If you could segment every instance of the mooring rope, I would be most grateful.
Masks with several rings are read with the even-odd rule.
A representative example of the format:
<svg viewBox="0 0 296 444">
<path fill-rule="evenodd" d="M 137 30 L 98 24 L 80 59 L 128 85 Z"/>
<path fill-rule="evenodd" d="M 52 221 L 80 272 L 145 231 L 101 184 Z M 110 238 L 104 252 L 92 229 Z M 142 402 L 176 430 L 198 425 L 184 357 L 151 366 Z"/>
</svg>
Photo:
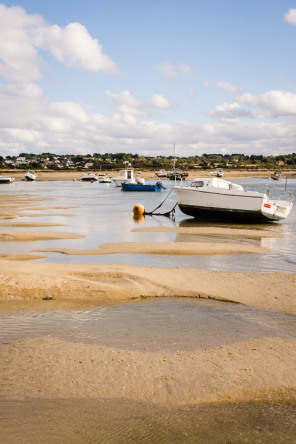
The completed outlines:
<svg viewBox="0 0 296 444">
<path fill-rule="evenodd" d="M 147 215 L 155 215 L 166 216 L 170 216 L 170 214 L 175 212 L 175 209 L 177 205 L 177 202 L 171 210 L 165 213 L 155 213 L 156 210 L 161 207 L 166 200 L 169 196 L 173 190 L 172 188 L 165 198 L 155 209 L 150 212 L 146 212 L 146 211 L 142 214 Z"/>
</svg>

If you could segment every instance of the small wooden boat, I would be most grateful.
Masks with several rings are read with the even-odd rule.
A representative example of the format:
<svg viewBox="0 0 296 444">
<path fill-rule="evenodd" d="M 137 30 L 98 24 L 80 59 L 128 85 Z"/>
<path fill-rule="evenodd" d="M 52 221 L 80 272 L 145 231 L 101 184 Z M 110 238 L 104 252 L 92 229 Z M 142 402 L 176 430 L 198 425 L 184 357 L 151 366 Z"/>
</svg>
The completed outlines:
<svg viewBox="0 0 296 444">
<path fill-rule="evenodd" d="M 14 182 L 14 178 L 13 178 L 9 176 L 0 176 L 0 183 L 1 183 L 5 184 Z"/>
<path fill-rule="evenodd" d="M 32 181 L 36 180 L 36 175 L 34 171 L 33 170 L 29 170 L 25 175 L 25 179 L 28 181 Z"/>
<path fill-rule="evenodd" d="M 121 185 L 122 191 L 143 191 L 148 192 L 146 191 L 152 192 L 159 191 L 163 188 L 161 183 L 159 182 L 155 183 L 157 184 L 140 184 L 126 183 L 122 183 Z"/>
</svg>

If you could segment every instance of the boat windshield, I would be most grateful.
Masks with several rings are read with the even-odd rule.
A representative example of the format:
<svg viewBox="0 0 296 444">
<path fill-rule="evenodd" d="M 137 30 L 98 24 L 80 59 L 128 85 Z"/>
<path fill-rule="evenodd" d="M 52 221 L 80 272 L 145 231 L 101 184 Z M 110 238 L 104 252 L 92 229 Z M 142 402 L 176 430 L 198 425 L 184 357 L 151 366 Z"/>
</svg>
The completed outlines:
<svg viewBox="0 0 296 444">
<path fill-rule="evenodd" d="M 193 181 L 190 185 L 190 187 L 194 187 L 197 188 L 202 187 L 204 186 L 204 182 L 202 181 Z"/>
</svg>

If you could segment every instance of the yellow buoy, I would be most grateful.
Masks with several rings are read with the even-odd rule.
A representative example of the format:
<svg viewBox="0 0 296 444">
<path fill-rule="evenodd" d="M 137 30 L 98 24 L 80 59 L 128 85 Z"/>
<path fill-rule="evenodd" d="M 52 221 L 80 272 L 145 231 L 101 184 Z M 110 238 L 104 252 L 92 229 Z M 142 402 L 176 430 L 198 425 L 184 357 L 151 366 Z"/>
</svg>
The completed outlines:
<svg viewBox="0 0 296 444">
<path fill-rule="evenodd" d="M 133 213 L 136 215 L 143 215 L 145 211 L 145 210 L 144 206 L 140 204 L 136 204 L 133 209 Z"/>
</svg>

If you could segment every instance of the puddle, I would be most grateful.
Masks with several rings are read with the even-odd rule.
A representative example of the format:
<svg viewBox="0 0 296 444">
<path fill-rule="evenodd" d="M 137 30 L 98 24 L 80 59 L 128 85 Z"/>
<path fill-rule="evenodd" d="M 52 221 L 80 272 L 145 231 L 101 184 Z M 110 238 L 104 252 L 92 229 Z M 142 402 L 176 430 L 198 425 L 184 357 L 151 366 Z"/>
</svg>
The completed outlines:
<svg viewBox="0 0 296 444">
<path fill-rule="evenodd" d="M 258 337 L 286 337 L 296 339 L 296 326 L 295 317 L 257 309 L 238 304 L 213 301 L 189 299 L 166 299 L 162 298 L 117 305 L 91 305 L 58 304 L 54 301 L 44 301 L 30 307 L 30 303 L 25 307 L 23 303 L 18 307 L 14 303 L 14 309 L 9 311 L 0 310 L 1 336 L 2 342 L 20 338 L 50 336 L 73 342 L 98 344 L 109 347 L 113 347 L 130 350 L 153 351 L 187 351 L 217 346 L 246 340 Z"/>
</svg>

